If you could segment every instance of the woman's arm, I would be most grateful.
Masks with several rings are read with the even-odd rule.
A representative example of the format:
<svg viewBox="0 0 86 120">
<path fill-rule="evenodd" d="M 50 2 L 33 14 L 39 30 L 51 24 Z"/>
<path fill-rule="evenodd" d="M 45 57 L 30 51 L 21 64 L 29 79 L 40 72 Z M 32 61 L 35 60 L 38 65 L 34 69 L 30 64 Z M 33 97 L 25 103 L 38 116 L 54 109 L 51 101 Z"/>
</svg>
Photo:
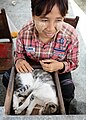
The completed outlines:
<svg viewBox="0 0 86 120">
<path fill-rule="evenodd" d="M 26 60 L 24 55 L 25 51 L 23 45 L 24 47 L 23 42 L 23 38 L 22 40 L 23 36 L 23 34 L 21 31 L 21 34 L 20 32 L 16 41 L 16 45 L 15 58 L 15 64 L 17 72 L 32 72 L 33 69 L 30 65 Z"/>
</svg>

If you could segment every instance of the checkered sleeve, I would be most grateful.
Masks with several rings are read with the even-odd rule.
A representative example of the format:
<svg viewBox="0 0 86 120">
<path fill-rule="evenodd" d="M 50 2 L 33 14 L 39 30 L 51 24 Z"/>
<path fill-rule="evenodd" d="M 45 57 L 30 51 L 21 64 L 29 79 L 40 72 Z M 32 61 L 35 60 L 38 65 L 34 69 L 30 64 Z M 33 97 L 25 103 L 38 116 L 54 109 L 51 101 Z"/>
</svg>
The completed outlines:
<svg viewBox="0 0 86 120">
<path fill-rule="evenodd" d="M 65 64 L 65 71 L 64 72 L 72 71 L 73 70 L 77 68 L 78 66 L 78 50 L 79 52 L 78 48 L 79 44 L 77 34 L 75 30 L 74 30 L 71 36 L 71 41 L 69 45 L 68 44 L 67 55 L 66 62 L 64 62 Z"/>
<path fill-rule="evenodd" d="M 23 32 L 20 32 L 18 35 L 16 42 L 16 46 L 15 55 L 15 60 L 14 58 L 15 62 L 19 59 L 25 59 L 24 54 L 24 52 L 23 45 L 24 47 L 23 42 L 22 35 L 23 37 Z"/>
</svg>

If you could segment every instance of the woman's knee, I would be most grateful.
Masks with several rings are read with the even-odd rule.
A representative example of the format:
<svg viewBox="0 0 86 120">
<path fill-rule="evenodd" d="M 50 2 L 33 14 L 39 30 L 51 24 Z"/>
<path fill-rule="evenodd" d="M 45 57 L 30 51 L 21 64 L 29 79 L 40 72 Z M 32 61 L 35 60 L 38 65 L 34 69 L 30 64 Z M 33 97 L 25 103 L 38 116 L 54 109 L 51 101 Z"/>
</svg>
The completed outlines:
<svg viewBox="0 0 86 120">
<path fill-rule="evenodd" d="M 74 94 L 75 86 L 72 80 L 70 79 L 66 79 L 68 80 L 64 80 L 61 84 L 62 94 L 64 99 L 67 101 L 67 100 L 70 101 L 74 98 Z"/>
<path fill-rule="evenodd" d="M 8 86 L 9 80 L 11 71 L 11 67 L 10 69 L 6 71 L 3 75 L 2 82 L 6 89 Z"/>
</svg>

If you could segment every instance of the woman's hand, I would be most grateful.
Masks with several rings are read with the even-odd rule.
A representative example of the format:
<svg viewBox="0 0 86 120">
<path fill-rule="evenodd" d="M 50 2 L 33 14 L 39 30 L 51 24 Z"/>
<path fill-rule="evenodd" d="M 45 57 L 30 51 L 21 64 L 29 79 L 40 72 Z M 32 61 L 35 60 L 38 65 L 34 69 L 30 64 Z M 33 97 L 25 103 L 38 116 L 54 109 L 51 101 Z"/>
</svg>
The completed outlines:
<svg viewBox="0 0 86 120">
<path fill-rule="evenodd" d="M 48 59 L 40 61 L 40 63 L 42 66 L 42 67 L 45 71 L 52 72 L 60 70 L 64 67 L 62 62 L 59 62 L 55 60 L 51 59 Z"/>
<path fill-rule="evenodd" d="M 15 64 L 17 72 L 21 73 L 28 72 L 32 72 L 33 69 L 27 61 L 23 59 L 19 59 L 15 62 L 17 63 Z"/>
</svg>

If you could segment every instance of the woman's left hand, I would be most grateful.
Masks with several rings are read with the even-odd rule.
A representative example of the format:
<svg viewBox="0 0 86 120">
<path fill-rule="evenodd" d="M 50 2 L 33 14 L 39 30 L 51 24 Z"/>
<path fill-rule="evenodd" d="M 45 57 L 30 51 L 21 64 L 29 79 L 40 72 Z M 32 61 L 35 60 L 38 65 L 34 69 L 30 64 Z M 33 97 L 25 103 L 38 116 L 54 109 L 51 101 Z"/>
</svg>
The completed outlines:
<svg viewBox="0 0 86 120">
<path fill-rule="evenodd" d="M 60 70 L 63 68 L 63 63 L 61 62 L 56 61 L 58 60 L 48 59 L 44 59 L 46 60 L 41 60 L 40 63 L 42 67 L 45 71 L 52 72 Z"/>
</svg>

